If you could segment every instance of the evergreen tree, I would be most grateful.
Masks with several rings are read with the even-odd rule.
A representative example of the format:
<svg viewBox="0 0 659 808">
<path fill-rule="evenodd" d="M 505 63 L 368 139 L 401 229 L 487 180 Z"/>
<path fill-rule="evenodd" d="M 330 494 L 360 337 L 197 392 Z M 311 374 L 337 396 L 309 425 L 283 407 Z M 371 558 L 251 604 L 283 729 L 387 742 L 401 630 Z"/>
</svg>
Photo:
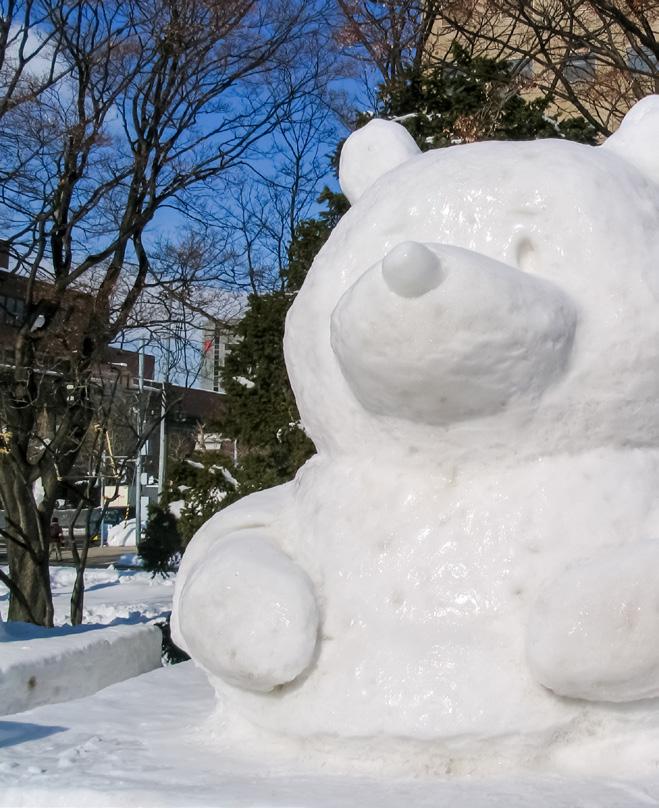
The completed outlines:
<svg viewBox="0 0 659 808">
<path fill-rule="evenodd" d="M 525 140 L 543 138 L 563 138 L 585 143 L 595 143 L 597 133 L 582 117 L 563 119 L 550 117 L 548 110 L 552 102 L 550 95 L 527 99 L 523 96 L 525 80 L 513 63 L 486 57 L 472 57 L 462 48 L 454 46 L 449 63 L 406 69 L 399 78 L 379 87 L 380 115 L 387 118 L 399 117 L 423 151 L 464 142 L 488 140 Z M 368 122 L 369 116 L 360 116 L 358 126 Z"/>
<path fill-rule="evenodd" d="M 165 579 L 176 565 L 177 556 L 181 551 L 181 540 L 178 530 L 176 520 L 170 512 L 159 505 L 150 505 L 148 521 L 143 538 L 139 547 L 139 553 L 145 570 L 151 572 L 153 577 L 159 574 Z"/>
<path fill-rule="evenodd" d="M 177 528 L 180 539 L 180 546 L 183 550 L 200 527 L 221 508 L 231 503 L 242 495 L 238 490 L 238 483 L 234 476 L 235 470 L 232 463 L 226 455 L 218 451 L 210 452 L 195 452 L 191 457 L 177 460 L 170 467 L 168 486 L 162 498 L 162 506 L 169 511 L 174 506 L 178 515 Z"/>
<path fill-rule="evenodd" d="M 225 434 L 237 438 L 240 449 L 240 463 L 235 472 L 241 496 L 291 480 L 298 468 L 314 453 L 314 447 L 299 423 L 299 415 L 286 370 L 283 352 L 283 340 L 286 315 L 315 257 L 348 205 L 344 197 L 325 188 L 318 201 L 326 205 L 316 218 L 302 221 L 297 227 L 288 252 L 288 264 L 282 278 L 282 289 L 273 293 L 250 296 L 248 309 L 237 329 L 238 343 L 232 347 L 224 368 L 224 385 L 228 398 L 227 416 L 223 427 Z"/>
<path fill-rule="evenodd" d="M 395 119 L 409 131 L 422 151 L 468 142 L 491 140 L 525 140 L 545 138 L 560 138 L 588 144 L 596 144 L 597 132 L 584 118 L 577 116 L 569 118 L 551 117 L 548 111 L 552 103 L 551 94 L 530 99 L 524 98 L 525 78 L 513 62 L 485 57 L 471 57 L 465 49 L 454 44 L 449 61 L 430 65 L 409 65 L 395 78 L 378 85 L 376 118 Z M 355 119 L 355 129 L 364 126 L 374 117 L 374 113 L 359 113 Z M 333 157 L 334 170 L 338 172 L 340 153 L 344 141 L 340 141 Z"/>
</svg>

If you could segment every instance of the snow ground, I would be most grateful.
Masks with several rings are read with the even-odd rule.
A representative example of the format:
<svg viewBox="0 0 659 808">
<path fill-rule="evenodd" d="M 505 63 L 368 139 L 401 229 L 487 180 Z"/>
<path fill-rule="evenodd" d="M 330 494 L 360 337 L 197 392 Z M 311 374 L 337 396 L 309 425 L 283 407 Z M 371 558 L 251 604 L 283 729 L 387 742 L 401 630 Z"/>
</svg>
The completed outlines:
<svg viewBox="0 0 659 808">
<path fill-rule="evenodd" d="M 659 779 L 630 782 L 619 779 L 568 778 L 544 773 L 500 776 L 486 779 L 384 778 L 331 774 L 320 765 L 275 761 L 246 742 L 244 748 L 222 749 L 210 716 L 215 698 L 205 676 L 190 662 L 163 668 L 110 687 L 84 699 L 38 708 L 0 721 L 0 806 L 82 806 L 89 808 L 116 806 L 213 806 L 217 808 L 305 806 L 312 808 L 382 808 L 454 806 L 458 808 L 635 808 L 659 804 Z"/>
<path fill-rule="evenodd" d="M 358 807 L 398 808 L 406 803 L 421 808 L 449 805 L 464 808 L 635 808 L 659 804 L 659 778 L 648 780 L 599 779 L 527 773 L 486 779 L 378 778 L 352 774 L 342 776 L 329 761 L 278 760 L 251 741 L 229 749 L 222 745 L 219 722 L 213 718 L 215 696 L 204 674 L 191 663 L 159 669 L 107 687 L 93 695 L 0 718 L 0 806 L 112 808 L 116 806 L 214 806 L 218 808 L 305 806 L 312 808 Z M 106 569 L 87 571 L 86 621 L 117 625 L 142 622 L 169 610 L 174 580 L 153 579 L 143 571 Z M 62 567 L 53 569 L 52 579 L 58 625 L 65 626 L 74 570 Z M 0 611 L 6 614 L 7 597 L 4 591 L 0 594 Z"/>
<path fill-rule="evenodd" d="M 137 570 L 121 570 L 110 567 L 106 569 L 88 569 L 85 574 L 86 590 L 84 604 L 84 623 L 111 625 L 145 622 L 159 617 L 170 611 L 174 582 L 174 578 L 163 579 L 159 577 L 152 578 L 150 573 Z M 60 626 L 70 622 L 70 598 L 76 571 L 73 567 L 52 567 L 51 572 L 51 583 L 55 608 L 55 624 Z M 7 616 L 8 594 L 7 589 L 0 585 L 0 613 L 5 621 Z"/>
</svg>

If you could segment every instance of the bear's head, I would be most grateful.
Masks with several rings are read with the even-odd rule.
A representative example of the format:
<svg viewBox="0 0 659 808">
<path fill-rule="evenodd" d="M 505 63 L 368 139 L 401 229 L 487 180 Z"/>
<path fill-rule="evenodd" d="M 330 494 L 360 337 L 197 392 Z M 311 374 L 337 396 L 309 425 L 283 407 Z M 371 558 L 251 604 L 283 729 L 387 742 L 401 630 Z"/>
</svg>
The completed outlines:
<svg viewBox="0 0 659 808">
<path fill-rule="evenodd" d="M 421 153 L 402 125 L 375 120 L 349 137 L 341 154 L 340 183 L 352 206 L 319 254 L 288 316 L 285 346 L 288 367 L 304 425 L 321 452 L 362 453 L 381 446 L 411 452 L 484 452 L 490 447 L 531 454 L 609 446 L 659 445 L 659 95 L 636 104 L 614 136 L 598 148 L 560 140 L 476 143 Z"/>
</svg>

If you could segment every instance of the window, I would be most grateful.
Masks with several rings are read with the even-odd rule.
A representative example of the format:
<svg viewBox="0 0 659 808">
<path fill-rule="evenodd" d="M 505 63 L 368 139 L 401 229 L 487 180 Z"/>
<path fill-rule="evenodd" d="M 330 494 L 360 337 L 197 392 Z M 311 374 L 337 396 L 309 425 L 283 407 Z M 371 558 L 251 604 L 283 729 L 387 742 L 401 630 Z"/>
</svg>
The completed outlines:
<svg viewBox="0 0 659 808">
<path fill-rule="evenodd" d="M 0 295 L 0 323 L 15 326 L 20 324 L 24 318 L 25 310 L 25 304 L 23 299 L 5 295 Z"/>
<path fill-rule="evenodd" d="M 627 49 L 626 62 L 632 71 L 654 77 L 656 77 L 659 67 L 659 58 L 649 49 L 645 47 L 638 47 Z"/>
<path fill-rule="evenodd" d="M 566 61 L 564 69 L 564 77 L 569 83 L 591 82 L 595 79 L 596 73 L 596 60 L 593 54 L 576 54 L 569 57 Z"/>
<path fill-rule="evenodd" d="M 532 60 L 527 57 L 525 58 L 515 59 L 510 61 L 510 68 L 512 75 L 528 80 L 534 79 L 534 66 Z"/>
</svg>

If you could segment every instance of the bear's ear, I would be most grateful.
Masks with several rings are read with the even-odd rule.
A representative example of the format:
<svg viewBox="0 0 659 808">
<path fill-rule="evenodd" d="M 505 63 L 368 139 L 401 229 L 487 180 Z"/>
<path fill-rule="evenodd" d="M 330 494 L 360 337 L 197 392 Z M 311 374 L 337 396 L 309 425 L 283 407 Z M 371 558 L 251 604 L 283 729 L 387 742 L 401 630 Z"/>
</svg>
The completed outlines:
<svg viewBox="0 0 659 808">
<path fill-rule="evenodd" d="M 419 154 L 420 150 L 412 137 L 402 125 L 389 121 L 375 119 L 350 135 L 345 142 L 341 151 L 339 171 L 339 181 L 342 190 L 352 205 L 381 176 L 402 163 Z"/>
<path fill-rule="evenodd" d="M 644 175 L 659 184 L 659 95 L 650 95 L 635 104 L 622 121 L 618 130 L 603 144 L 603 148 L 611 150 L 639 169 Z"/>
</svg>

